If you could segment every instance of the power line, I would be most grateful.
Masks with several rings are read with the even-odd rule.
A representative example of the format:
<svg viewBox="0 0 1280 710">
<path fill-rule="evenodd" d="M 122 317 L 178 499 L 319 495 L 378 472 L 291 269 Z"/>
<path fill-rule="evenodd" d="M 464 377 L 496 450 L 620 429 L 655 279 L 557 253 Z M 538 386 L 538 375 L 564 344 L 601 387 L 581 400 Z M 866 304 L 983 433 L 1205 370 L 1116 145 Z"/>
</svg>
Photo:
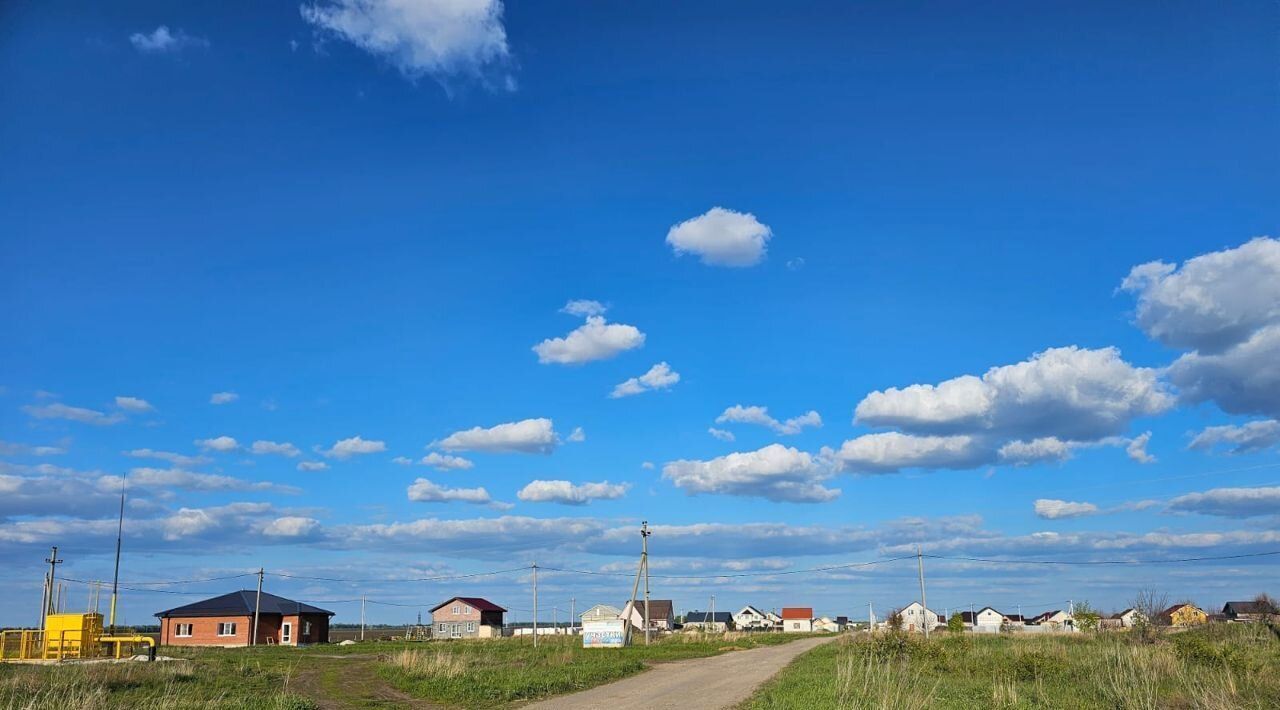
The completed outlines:
<svg viewBox="0 0 1280 710">
<path fill-rule="evenodd" d="M 1136 565 L 1184 563 L 1206 561 L 1216 561 L 1273 556 L 1280 555 L 1280 551 L 1249 553 L 1231 555 L 1166 559 L 1094 560 L 1014 560 L 960 556 L 950 556 L 927 554 L 923 556 L 937 559 L 999 564 L 1062 565 Z"/>
</svg>

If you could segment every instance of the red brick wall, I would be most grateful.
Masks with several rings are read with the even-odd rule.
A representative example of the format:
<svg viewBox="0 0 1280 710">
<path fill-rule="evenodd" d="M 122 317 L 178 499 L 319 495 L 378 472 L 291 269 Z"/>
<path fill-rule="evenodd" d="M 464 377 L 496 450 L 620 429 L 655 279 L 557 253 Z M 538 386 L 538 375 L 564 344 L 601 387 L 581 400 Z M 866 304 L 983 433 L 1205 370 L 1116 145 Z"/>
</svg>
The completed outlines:
<svg viewBox="0 0 1280 710">
<path fill-rule="evenodd" d="M 479 610 L 462 602 L 451 602 L 451 603 L 433 612 L 432 615 L 433 621 L 439 623 L 445 622 L 470 621 L 474 621 L 478 623 L 481 619 L 481 614 Z M 454 614 L 453 609 L 456 605 L 459 609 L 459 614 Z"/>
<path fill-rule="evenodd" d="M 165 618 L 161 620 L 160 645 L 191 646 L 247 646 L 253 618 L 245 616 L 217 617 Z M 220 636 L 216 633 L 220 622 L 233 622 L 237 624 L 235 636 Z M 189 637 L 176 637 L 176 626 L 181 623 L 191 623 L 193 634 Z M 260 627 L 260 637 L 263 635 Z"/>
</svg>

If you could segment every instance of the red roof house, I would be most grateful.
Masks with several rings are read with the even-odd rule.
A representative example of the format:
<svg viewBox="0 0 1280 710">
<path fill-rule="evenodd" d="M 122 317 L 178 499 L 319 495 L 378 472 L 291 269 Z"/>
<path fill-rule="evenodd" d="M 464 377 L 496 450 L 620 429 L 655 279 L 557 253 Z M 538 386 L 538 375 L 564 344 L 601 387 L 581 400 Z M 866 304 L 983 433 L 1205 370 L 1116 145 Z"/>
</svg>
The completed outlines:
<svg viewBox="0 0 1280 710">
<path fill-rule="evenodd" d="M 813 609 L 808 607 L 791 607 L 782 609 L 783 630 L 786 632 L 801 633 L 811 632 L 813 629 Z"/>
<path fill-rule="evenodd" d="M 435 638 L 485 638 L 500 637 L 502 633 L 505 609 L 483 598 L 471 597 L 452 597 L 431 609 L 433 626 L 431 635 Z"/>
</svg>

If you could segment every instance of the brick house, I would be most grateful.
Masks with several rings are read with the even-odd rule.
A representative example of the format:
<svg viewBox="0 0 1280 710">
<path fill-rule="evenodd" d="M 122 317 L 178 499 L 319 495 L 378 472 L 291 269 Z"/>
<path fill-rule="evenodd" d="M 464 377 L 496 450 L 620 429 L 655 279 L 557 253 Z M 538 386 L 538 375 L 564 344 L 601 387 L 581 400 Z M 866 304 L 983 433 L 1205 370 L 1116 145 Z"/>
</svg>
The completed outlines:
<svg viewBox="0 0 1280 710">
<path fill-rule="evenodd" d="M 176 646 L 212 646 L 233 647 L 249 645 L 257 594 L 255 590 L 242 590 L 157 613 L 161 626 L 159 644 Z M 302 645 L 328 642 L 330 618 L 335 613 L 314 606 L 263 592 L 259 604 L 257 644 Z"/>
<path fill-rule="evenodd" d="M 493 638 L 502 636 L 505 609 L 482 598 L 466 597 L 452 597 L 430 610 L 433 622 L 432 631 L 433 638 Z"/>
<path fill-rule="evenodd" d="M 674 605 L 672 600 L 666 599 L 651 599 L 648 604 L 649 613 L 651 617 L 648 625 L 651 630 L 662 632 L 668 632 L 673 630 L 675 626 Z M 645 601 L 637 600 L 634 604 L 629 600 L 624 606 L 621 617 L 629 621 L 633 629 L 643 633 L 645 628 Z"/>
</svg>

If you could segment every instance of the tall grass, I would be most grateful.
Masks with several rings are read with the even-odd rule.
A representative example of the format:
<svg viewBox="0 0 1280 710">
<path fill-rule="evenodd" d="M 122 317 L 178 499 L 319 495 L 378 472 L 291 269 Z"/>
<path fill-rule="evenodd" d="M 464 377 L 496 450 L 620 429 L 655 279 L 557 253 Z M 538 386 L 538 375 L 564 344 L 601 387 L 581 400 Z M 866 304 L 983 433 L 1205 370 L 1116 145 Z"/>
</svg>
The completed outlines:
<svg viewBox="0 0 1280 710">
<path fill-rule="evenodd" d="M 922 710 L 931 706 L 937 681 L 930 683 L 924 681 L 903 662 L 873 655 L 860 656 L 847 656 L 840 661 L 836 674 L 837 700 L 840 708 L 851 710 Z"/>
</svg>

